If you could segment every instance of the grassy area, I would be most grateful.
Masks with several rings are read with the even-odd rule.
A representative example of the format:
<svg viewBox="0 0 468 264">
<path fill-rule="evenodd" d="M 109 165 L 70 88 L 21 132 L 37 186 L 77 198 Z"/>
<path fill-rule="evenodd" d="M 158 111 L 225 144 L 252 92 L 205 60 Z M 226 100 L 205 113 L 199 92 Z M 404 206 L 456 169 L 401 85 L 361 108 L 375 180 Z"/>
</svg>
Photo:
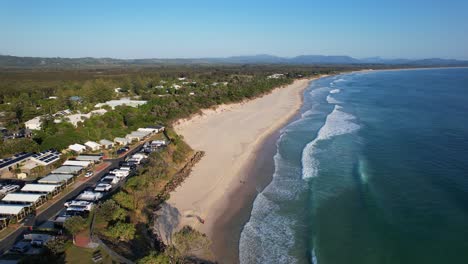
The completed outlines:
<svg viewBox="0 0 468 264">
<path fill-rule="evenodd" d="M 1 240 L 8 236 L 9 235 L 18 228 L 18 225 L 11 225 L 7 227 L 0 231 L 0 240 Z"/>
<path fill-rule="evenodd" d="M 80 264 L 89 263 L 95 263 L 92 261 L 93 253 L 99 251 L 102 255 L 103 260 L 99 263 L 115 263 L 111 257 L 103 250 L 99 248 L 95 249 L 82 248 L 71 245 L 65 252 L 65 263 L 82 263 Z"/>
</svg>

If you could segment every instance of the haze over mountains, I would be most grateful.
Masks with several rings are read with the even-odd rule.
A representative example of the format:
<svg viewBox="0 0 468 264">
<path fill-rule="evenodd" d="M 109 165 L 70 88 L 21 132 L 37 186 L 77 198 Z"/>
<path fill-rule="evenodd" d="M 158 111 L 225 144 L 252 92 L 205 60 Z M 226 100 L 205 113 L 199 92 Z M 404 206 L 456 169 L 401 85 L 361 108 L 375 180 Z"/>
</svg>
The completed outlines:
<svg viewBox="0 0 468 264">
<path fill-rule="evenodd" d="M 154 58 L 146 59 L 124 59 L 102 58 L 63 58 L 57 57 L 53 58 L 37 57 L 21 57 L 5 55 L 0 55 L 0 67 L 27 68 L 46 67 L 75 67 L 98 66 L 144 66 L 170 64 L 273 64 L 308 65 L 319 65 L 342 64 L 346 65 L 359 64 L 375 64 L 394 65 L 423 66 L 427 67 L 434 66 L 468 66 L 468 61 L 449 59 L 432 58 L 412 60 L 410 59 L 386 59 L 378 57 L 359 59 L 348 56 L 303 55 L 294 57 L 281 57 L 265 54 L 260 55 L 246 56 L 236 56 L 221 58 L 197 58 L 189 59 L 185 58 L 163 59 Z"/>
</svg>

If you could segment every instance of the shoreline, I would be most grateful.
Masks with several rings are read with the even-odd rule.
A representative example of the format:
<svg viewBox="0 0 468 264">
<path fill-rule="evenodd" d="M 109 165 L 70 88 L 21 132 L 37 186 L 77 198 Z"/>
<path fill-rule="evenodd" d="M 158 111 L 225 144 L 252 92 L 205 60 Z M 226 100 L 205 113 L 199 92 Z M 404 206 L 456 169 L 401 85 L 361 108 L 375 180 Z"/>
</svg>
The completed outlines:
<svg viewBox="0 0 468 264">
<path fill-rule="evenodd" d="M 311 82 L 325 76 L 319 76 L 314 78 L 295 80 L 292 84 L 274 89 L 264 96 L 247 101 L 228 105 L 222 105 L 215 109 L 202 110 L 203 114 L 194 116 L 188 119 L 181 120 L 174 125 L 176 132 L 184 137 L 189 145 L 196 150 L 205 151 L 206 155 L 194 168 L 192 174 L 185 183 L 174 191 L 167 203 L 171 208 L 175 208 L 179 215 L 177 222 L 178 227 L 189 225 L 206 234 L 214 244 L 212 248 L 216 260 L 223 260 L 223 263 L 238 263 L 238 243 L 243 226 L 250 216 L 250 212 L 257 193 L 268 185 L 274 171 L 273 156 L 276 151 L 276 141 L 279 136 L 279 130 L 296 117 L 303 103 L 304 90 L 308 88 Z M 240 130 L 236 133 L 222 133 L 223 129 L 230 130 L 230 128 L 250 127 L 246 131 Z M 201 224 L 197 217 L 204 219 L 205 223 Z M 226 143 L 215 142 L 218 135 L 220 140 Z M 225 151 L 219 149 L 219 145 L 225 147 Z"/>
</svg>

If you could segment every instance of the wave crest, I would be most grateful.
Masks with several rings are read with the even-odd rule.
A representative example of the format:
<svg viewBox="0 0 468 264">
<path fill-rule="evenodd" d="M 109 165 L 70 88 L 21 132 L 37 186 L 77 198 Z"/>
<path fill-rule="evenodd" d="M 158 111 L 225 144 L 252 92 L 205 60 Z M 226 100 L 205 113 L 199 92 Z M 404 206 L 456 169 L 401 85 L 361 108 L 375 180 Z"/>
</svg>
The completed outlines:
<svg viewBox="0 0 468 264">
<path fill-rule="evenodd" d="M 307 144 L 303 151 L 302 158 L 302 169 L 303 167 L 302 175 L 303 179 L 312 178 L 317 176 L 319 163 L 317 159 L 315 159 L 314 155 L 317 150 L 317 143 L 320 141 L 326 140 L 336 136 L 351 133 L 359 129 L 361 127 L 357 124 L 351 121 L 355 119 L 354 115 L 341 111 L 342 107 L 335 105 L 334 109 L 327 117 L 324 125 L 320 129 L 317 136 L 314 140 Z"/>
</svg>

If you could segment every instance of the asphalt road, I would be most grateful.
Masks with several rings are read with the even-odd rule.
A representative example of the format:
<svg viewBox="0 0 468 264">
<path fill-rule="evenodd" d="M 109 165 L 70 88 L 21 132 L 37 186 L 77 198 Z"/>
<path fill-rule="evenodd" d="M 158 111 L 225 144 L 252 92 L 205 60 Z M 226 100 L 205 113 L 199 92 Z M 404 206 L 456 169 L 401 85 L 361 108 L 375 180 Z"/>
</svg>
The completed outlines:
<svg viewBox="0 0 468 264">
<path fill-rule="evenodd" d="M 119 167 L 119 162 L 123 161 L 126 157 L 135 153 L 139 151 L 142 147 L 141 145 L 133 149 L 128 152 L 124 156 L 120 158 L 112 159 L 105 160 L 105 162 L 111 163 L 107 168 L 94 175 L 90 178 L 83 184 L 79 186 L 60 199 L 43 211 L 37 215 L 28 217 L 23 223 L 23 225 L 3 239 L 0 243 L 0 254 L 2 254 L 12 247 L 17 241 L 22 239 L 22 235 L 29 229 L 29 226 L 40 226 L 61 211 L 64 207 L 64 203 L 69 200 L 75 197 L 87 188 L 92 187 L 106 174 L 111 170 Z"/>
</svg>

